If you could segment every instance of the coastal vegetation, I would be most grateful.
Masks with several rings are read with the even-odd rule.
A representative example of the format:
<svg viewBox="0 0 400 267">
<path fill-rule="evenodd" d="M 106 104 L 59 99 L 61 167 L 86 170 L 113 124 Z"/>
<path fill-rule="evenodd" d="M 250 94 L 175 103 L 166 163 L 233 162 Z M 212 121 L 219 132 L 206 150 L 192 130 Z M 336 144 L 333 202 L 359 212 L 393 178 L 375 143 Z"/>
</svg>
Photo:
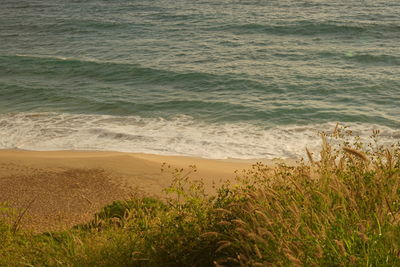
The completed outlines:
<svg viewBox="0 0 400 267">
<path fill-rule="evenodd" d="M 236 177 L 219 187 L 214 195 L 206 195 L 202 181 L 194 181 L 189 177 L 197 168 L 191 165 L 187 170 L 174 168 L 166 164 L 162 166 L 163 171 L 172 173 L 173 182 L 165 191 L 165 195 L 159 198 L 140 195 L 134 195 L 128 200 L 114 202 L 97 213 L 91 222 L 64 231 L 33 233 L 20 228 L 19 221 L 24 212 L 12 210 L 5 202 L 0 205 L 0 266 L 400 266 L 400 143 L 382 146 L 379 142 L 379 131 L 374 131 L 368 141 L 353 136 L 349 129 L 337 127 L 332 133 L 321 133 L 322 145 L 318 155 L 307 150 L 307 159 L 301 160 L 293 167 L 280 163 L 272 167 L 258 162 L 249 170 L 236 172 Z"/>
</svg>

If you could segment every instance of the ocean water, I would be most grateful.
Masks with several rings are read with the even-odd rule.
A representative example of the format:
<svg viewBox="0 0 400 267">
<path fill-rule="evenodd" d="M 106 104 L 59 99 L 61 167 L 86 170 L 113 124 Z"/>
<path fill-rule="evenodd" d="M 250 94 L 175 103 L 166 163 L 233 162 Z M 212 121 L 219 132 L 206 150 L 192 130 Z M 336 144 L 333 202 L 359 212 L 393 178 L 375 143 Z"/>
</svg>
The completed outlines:
<svg viewBox="0 0 400 267">
<path fill-rule="evenodd" d="M 117 0 L 113 1 L 85 0 L 66 1 L 56 0 L 2 0 L 0 4 L 0 148 L 12 148 L 33 150 L 108 150 L 196 156 L 211 158 L 283 158 L 303 156 L 305 148 L 316 149 L 319 144 L 318 132 L 332 130 L 337 122 L 350 127 L 357 134 L 368 137 L 373 129 L 381 129 L 383 142 L 400 141 L 400 0 L 329 0 L 278 0 Z"/>
</svg>

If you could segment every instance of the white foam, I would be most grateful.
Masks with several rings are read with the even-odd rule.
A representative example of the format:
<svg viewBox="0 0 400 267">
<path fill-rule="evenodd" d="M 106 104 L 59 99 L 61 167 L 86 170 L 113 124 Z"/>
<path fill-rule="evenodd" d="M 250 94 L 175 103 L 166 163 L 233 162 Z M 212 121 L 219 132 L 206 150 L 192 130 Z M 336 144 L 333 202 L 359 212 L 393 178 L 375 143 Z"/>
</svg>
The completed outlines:
<svg viewBox="0 0 400 267">
<path fill-rule="evenodd" d="M 321 142 L 317 132 L 333 130 L 336 122 L 302 126 L 291 125 L 289 126 L 265 127 L 244 123 L 210 124 L 196 121 L 192 118 L 187 116 L 178 116 L 169 120 L 161 118 L 143 118 L 136 116 L 117 116 L 49 113 L 13 113 L 0 115 L 0 148 L 7 149 L 12 148 L 30 150 L 98 150 L 151 153 L 155 154 L 196 156 L 208 158 L 236 158 L 241 159 L 264 158 L 291 158 L 304 156 L 305 147 L 315 151 L 319 148 Z M 365 137 L 371 135 L 371 130 L 377 128 L 381 130 L 381 138 L 383 142 L 391 142 L 400 140 L 400 130 L 369 124 L 354 124 L 349 125 L 355 134 Z"/>
</svg>

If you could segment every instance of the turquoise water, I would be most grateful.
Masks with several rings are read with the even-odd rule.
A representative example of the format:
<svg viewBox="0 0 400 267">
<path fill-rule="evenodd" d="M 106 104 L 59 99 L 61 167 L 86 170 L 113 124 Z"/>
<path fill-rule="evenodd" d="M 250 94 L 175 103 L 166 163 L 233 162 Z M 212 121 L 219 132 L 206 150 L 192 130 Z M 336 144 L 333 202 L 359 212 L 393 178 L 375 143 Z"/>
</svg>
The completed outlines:
<svg viewBox="0 0 400 267">
<path fill-rule="evenodd" d="M 400 140 L 400 2 L 396 0 L 374 1 L 227 1 L 161 0 L 75 1 L 40 0 L 29 1 L 2 0 L 0 11 L 0 148 L 12 148 L 42 150 L 72 149 L 125 151 L 198 156 L 212 158 L 266 158 L 303 156 L 305 147 L 318 147 L 317 131 L 333 129 L 337 122 L 350 126 L 358 135 L 369 136 L 372 129 L 382 129 L 382 141 Z"/>
</svg>

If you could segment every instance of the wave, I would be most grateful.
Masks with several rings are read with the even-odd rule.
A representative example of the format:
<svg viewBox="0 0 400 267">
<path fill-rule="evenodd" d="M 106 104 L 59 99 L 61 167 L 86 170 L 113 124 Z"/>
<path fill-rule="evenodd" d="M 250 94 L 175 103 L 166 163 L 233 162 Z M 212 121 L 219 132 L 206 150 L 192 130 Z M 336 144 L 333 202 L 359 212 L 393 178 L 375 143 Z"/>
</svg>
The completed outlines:
<svg viewBox="0 0 400 267">
<path fill-rule="evenodd" d="M 365 64 L 371 64 L 375 65 L 379 64 L 388 65 L 392 65 L 396 66 L 400 65 L 400 57 L 392 55 L 386 55 L 366 54 L 349 54 L 345 56 L 346 59 Z"/>
<path fill-rule="evenodd" d="M 227 84 L 232 85 L 245 82 L 260 88 L 263 84 L 253 80 L 243 78 L 228 74 L 220 74 L 220 75 L 204 72 L 198 72 L 194 71 L 188 72 L 183 72 L 145 67 L 138 64 L 110 61 L 102 61 L 91 58 L 71 58 L 59 56 L 44 56 L 24 55 L 19 54 L 15 55 L 0 55 L 0 74 L 5 71 L 7 75 L 42 75 L 46 77 L 76 78 L 81 77 L 85 79 L 95 79 L 96 81 L 117 83 L 126 85 L 147 83 L 172 84 L 180 83 L 186 87 L 196 85 L 196 88 L 205 88 L 211 84 L 217 91 L 219 86 Z"/>
<path fill-rule="evenodd" d="M 305 147 L 317 151 L 321 143 L 317 133 L 335 128 L 335 123 L 329 123 L 305 125 L 294 125 L 267 127 L 245 123 L 223 123 L 215 124 L 198 121 L 188 116 L 179 116 L 169 119 L 132 116 L 93 115 L 52 113 L 11 113 L 0 115 L 0 148 L 7 149 L 48 150 L 99 150 L 148 153 L 170 155 L 181 155 L 220 159 L 227 158 L 249 159 L 260 158 L 270 159 L 275 158 L 294 158 L 303 157 Z M 349 125 L 355 134 L 365 138 L 371 134 L 371 130 L 377 128 L 381 130 L 381 141 L 386 144 L 400 139 L 400 130 L 387 127 L 368 124 L 354 123 Z"/>
<path fill-rule="evenodd" d="M 281 25 L 277 24 L 273 25 L 269 25 L 256 23 L 241 24 L 212 27 L 208 30 L 215 31 L 229 31 L 238 34 L 258 34 L 263 33 L 277 35 L 306 35 L 304 36 L 323 35 L 348 36 L 356 34 L 363 34 L 380 36 L 384 35 L 390 37 L 398 38 L 400 33 L 400 25 L 390 24 L 385 25 L 383 24 L 345 24 L 341 22 L 326 22 L 304 21 L 298 21 L 291 24 L 285 24 Z"/>
<path fill-rule="evenodd" d="M 394 66 L 400 65 L 400 57 L 395 55 L 380 54 L 372 53 L 374 52 L 369 53 L 351 52 L 344 53 L 328 51 L 322 51 L 317 53 L 318 57 L 322 59 L 326 58 L 330 59 L 350 61 L 352 62 L 377 66 L 381 65 Z M 296 60 L 305 60 L 305 56 L 297 56 Z M 287 56 L 293 56 L 289 54 L 288 54 Z M 280 56 L 279 54 L 275 56 Z M 285 56 L 287 55 L 282 55 Z"/>
</svg>

